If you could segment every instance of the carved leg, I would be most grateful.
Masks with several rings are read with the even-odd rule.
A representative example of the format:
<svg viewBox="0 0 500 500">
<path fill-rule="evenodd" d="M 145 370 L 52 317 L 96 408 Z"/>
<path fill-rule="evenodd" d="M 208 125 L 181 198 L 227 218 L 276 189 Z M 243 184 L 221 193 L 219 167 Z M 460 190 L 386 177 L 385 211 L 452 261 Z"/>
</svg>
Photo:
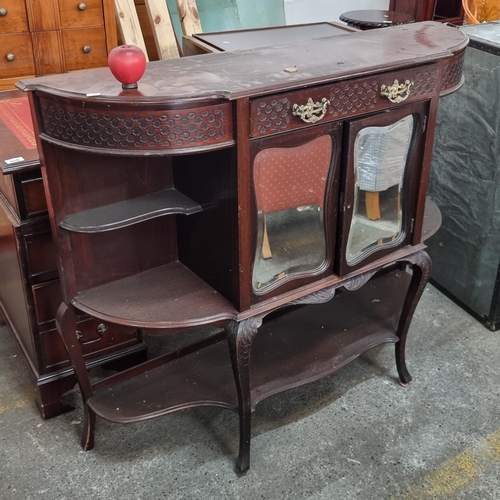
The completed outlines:
<svg viewBox="0 0 500 500">
<path fill-rule="evenodd" d="M 93 441 L 95 425 L 95 415 L 87 406 L 87 401 L 93 394 L 91 382 L 89 377 L 81 348 L 76 334 L 77 328 L 77 316 L 73 307 L 62 303 L 59 308 L 56 315 L 56 326 L 73 366 L 81 392 L 85 410 L 84 429 L 81 442 L 84 449 L 89 451 L 93 446 Z"/>
<path fill-rule="evenodd" d="M 365 199 L 366 211 L 368 219 L 372 220 L 376 220 L 380 219 L 380 211 L 379 192 L 375 191 L 374 192 L 370 191 L 365 191 Z"/>
<path fill-rule="evenodd" d="M 239 454 L 237 462 L 237 468 L 242 472 L 248 470 L 250 463 L 251 418 L 250 372 L 250 367 L 249 362 L 252 343 L 256 333 L 262 323 L 262 319 L 258 317 L 251 317 L 239 323 L 233 321 L 229 321 L 226 328 L 234 376 L 237 388 L 239 409 L 240 437 L 240 443 Z"/>
<path fill-rule="evenodd" d="M 412 379 L 407 369 L 405 359 L 405 347 L 407 334 L 415 309 L 426 286 L 429 280 L 432 267 L 431 259 L 425 251 L 421 251 L 405 259 L 411 264 L 413 273 L 408 292 L 407 292 L 403 306 L 397 330 L 397 335 L 399 340 L 396 344 L 396 362 L 401 385 L 408 386 Z"/>
</svg>

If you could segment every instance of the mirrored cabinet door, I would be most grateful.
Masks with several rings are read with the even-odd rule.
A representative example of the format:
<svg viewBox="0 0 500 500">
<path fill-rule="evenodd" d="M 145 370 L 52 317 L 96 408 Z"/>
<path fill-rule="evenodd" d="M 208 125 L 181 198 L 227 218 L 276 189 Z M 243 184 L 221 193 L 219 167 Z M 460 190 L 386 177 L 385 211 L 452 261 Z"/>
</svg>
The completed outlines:
<svg viewBox="0 0 500 500">
<path fill-rule="evenodd" d="M 254 189 L 256 238 L 254 244 L 255 251 L 252 275 L 252 290 L 255 297 L 264 296 L 275 290 L 292 281 L 294 287 L 301 286 L 295 280 L 309 278 L 324 274 L 331 265 L 334 240 L 336 211 L 337 202 L 338 170 L 340 143 L 340 125 L 329 125 L 322 134 L 317 130 L 312 134 L 287 134 L 281 137 L 260 141 L 253 157 L 253 185 Z"/>
<path fill-rule="evenodd" d="M 407 243 L 411 232 L 412 217 L 417 186 L 411 186 L 419 162 L 414 161 L 421 156 L 425 106 L 420 105 L 396 110 L 349 123 L 348 127 L 349 143 L 346 166 L 346 178 L 343 208 L 344 215 L 342 229 L 341 273 L 345 274 Z"/>
</svg>

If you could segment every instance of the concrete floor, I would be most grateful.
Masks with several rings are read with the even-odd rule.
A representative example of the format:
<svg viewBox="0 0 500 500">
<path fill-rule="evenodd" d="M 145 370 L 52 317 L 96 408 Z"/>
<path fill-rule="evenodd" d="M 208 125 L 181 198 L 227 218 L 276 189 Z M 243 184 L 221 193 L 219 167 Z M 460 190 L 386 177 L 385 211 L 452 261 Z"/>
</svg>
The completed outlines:
<svg viewBox="0 0 500 500">
<path fill-rule="evenodd" d="M 490 332 L 432 287 L 427 287 L 410 329 L 407 352 L 408 364 L 414 380 L 408 389 L 397 384 L 392 345 L 375 348 L 332 377 L 269 399 L 259 405 L 253 420 L 252 465 L 247 474 L 236 474 L 234 466 L 238 445 L 237 415 L 227 410 L 207 408 L 190 410 L 140 424 L 114 425 L 98 420 L 95 449 L 84 453 L 79 446 L 82 410 L 76 391 L 68 396 L 78 405 L 76 410 L 48 421 L 42 421 L 33 402 L 33 393 L 20 352 L 6 327 L 0 328 L 0 500 L 118 499 L 122 500 L 179 499 L 391 499 L 414 500 L 439 499 L 500 499 L 500 333 Z"/>
</svg>

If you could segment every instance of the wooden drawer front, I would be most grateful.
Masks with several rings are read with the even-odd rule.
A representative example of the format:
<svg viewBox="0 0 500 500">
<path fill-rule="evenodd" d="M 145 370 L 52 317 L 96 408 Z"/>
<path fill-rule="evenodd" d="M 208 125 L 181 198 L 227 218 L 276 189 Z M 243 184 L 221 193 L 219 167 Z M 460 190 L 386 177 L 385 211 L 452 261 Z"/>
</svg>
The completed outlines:
<svg viewBox="0 0 500 500">
<path fill-rule="evenodd" d="M 25 207 L 24 206 L 27 218 L 39 216 L 47 213 L 47 205 L 42 178 L 26 178 L 21 180 L 21 184 L 23 193 L 23 199 Z"/>
<path fill-rule="evenodd" d="M 63 30 L 62 35 L 64 50 L 65 66 L 67 71 L 71 71 L 96 67 L 102 67 L 107 65 L 107 53 L 104 28 L 91 28 L 87 29 Z"/>
<path fill-rule="evenodd" d="M 62 28 L 74 28 L 91 27 L 104 26 L 102 0 L 87 0 L 83 1 L 73 0 L 66 0 L 59 3 L 61 24 Z"/>
<path fill-rule="evenodd" d="M 83 352 L 86 359 L 91 359 L 106 355 L 112 351 L 136 344 L 137 340 L 136 334 L 126 334 L 117 332 L 110 327 L 106 328 L 99 322 L 93 319 L 87 319 L 78 323 L 78 333 Z M 41 341 L 43 362 L 46 371 L 52 371 L 69 365 L 69 360 L 66 351 L 57 331 L 53 329 L 40 334 Z"/>
<path fill-rule="evenodd" d="M 57 271 L 57 257 L 56 248 L 51 234 L 50 226 L 47 221 L 46 227 L 44 231 L 29 233 L 31 234 L 26 234 L 24 238 L 28 259 L 29 274 L 31 278 L 45 275 L 48 273 L 53 273 Z"/>
<path fill-rule="evenodd" d="M 319 119 L 316 123 L 320 123 L 349 117 L 399 105 L 390 101 L 386 97 L 381 95 L 381 85 L 392 86 L 397 79 L 399 83 L 409 80 L 414 82 L 409 95 L 404 101 L 404 104 L 432 97 L 436 93 L 437 65 L 428 65 L 420 68 L 395 72 L 336 83 L 332 85 L 324 85 L 308 89 L 254 99 L 251 103 L 251 137 L 258 137 L 280 132 L 292 130 L 310 125 L 297 116 L 293 116 L 293 104 L 304 105 L 311 99 L 314 103 L 321 102 L 324 97 L 331 103 L 326 106 L 326 112 L 323 118 Z"/>
<path fill-rule="evenodd" d="M 58 279 L 33 286 L 32 289 L 35 309 L 35 313 L 40 332 L 51 330 L 55 328 L 55 316 L 58 308 L 62 302 L 62 292 L 60 283 Z"/>
<path fill-rule="evenodd" d="M 0 16 L 0 33 L 28 32 L 28 26 L 27 15 L 24 1 L 20 0 L 2 0 L 0 7 L 2 9 Z"/>
<path fill-rule="evenodd" d="M 35 68 L 31 38 L 29 33 L 20 34 L 0 35 L 0 45 L 1 49 L 0 58 L 0 72 L 1 78 L 11 78 L 31 75 L 35 75 Z"/>
<path fill-rule="evenodd" d="M 210 149 L 215 146 L 232 144 L 232 105 L 228 101 L 191 108 L 169 110 L 164 107 L 158 109 L 153 106 L 124 111 L 111 109 L 107 103 L 89 102 L 84 101 L 80 105 L 56 103 L 50 96 L 44 95 L 39 97 L 43 122 L 42 139 L 52 139 L 59 143 L 66 143 L 72 146 L 83 146 L 87 150 L 101 150 L 148 151 L 177 150 L 189 148 Z"/>
</svg>

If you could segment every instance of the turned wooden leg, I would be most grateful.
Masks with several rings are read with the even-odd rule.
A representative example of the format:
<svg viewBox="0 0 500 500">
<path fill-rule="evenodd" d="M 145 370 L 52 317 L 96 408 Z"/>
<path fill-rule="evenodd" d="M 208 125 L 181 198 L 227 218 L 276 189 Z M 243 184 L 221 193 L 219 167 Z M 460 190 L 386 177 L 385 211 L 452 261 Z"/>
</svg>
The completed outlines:
<svg viewBox="0 0 500 500">
<path fill-rule="evenodd" d="M 62 302 L 56 314 L 56 326 L 72 364 L 75 372 L 80 389 L 85 409 L 84 426 L 81 443 L 84 450 L 89 450 L 93 447 L 95 424 L 95 415 L 87 406 L 87 401 L 93 394 L 91 382 L 89 377 L 81 348 L 76 334 L 77 328 L 77 316 L 73 307 Z"/>
<path fill-rule="evenodd" d="M 373 191 L 365 191 L 365 199 L 366 211 L 368 219 L 373 220 L 379 220 L 381 215 L 380 212 L 379 191 L 371 192 Z"/>
<path fill-rule="evenodd" d="M 405 352 L 406 339 L 408 330 L 416 307 L 429 280 L 432 267 L 431 259 L 425 251 L 421 251 L 404 260 L 411 264 L 413 272 L 408 291 L 405 298 L 397 330 L 397 335 L 399 339 L 395 346 L 396 350 L 396 363 L 401 385 L 408 386 L 412 378 L 406 367 Z"/>
<path fill-rule="evenodd" d="M 251 418 L 250 370 L 250 354 L 253 340 L 256 334 L 258 329 L 262 323 L 262 319 L 258 317 L 251 317 L 239 323 L 233 321 L 229 321 L 226 328 L 234 376 L 236 384 L 238 396 L 240 431 L 240 441 L 239 454 L 237 462 L 237 468 L 242 472 L 248 470 L 250 465 Z"/>
<path fill-rule="evenodd" d="M 264 216 L 264 220 L 263 237 L 261 253 L 263 259 L 267 259 L 272 258 L 272 252 L 270 246 L 265 215 Z"/>
</svg>

